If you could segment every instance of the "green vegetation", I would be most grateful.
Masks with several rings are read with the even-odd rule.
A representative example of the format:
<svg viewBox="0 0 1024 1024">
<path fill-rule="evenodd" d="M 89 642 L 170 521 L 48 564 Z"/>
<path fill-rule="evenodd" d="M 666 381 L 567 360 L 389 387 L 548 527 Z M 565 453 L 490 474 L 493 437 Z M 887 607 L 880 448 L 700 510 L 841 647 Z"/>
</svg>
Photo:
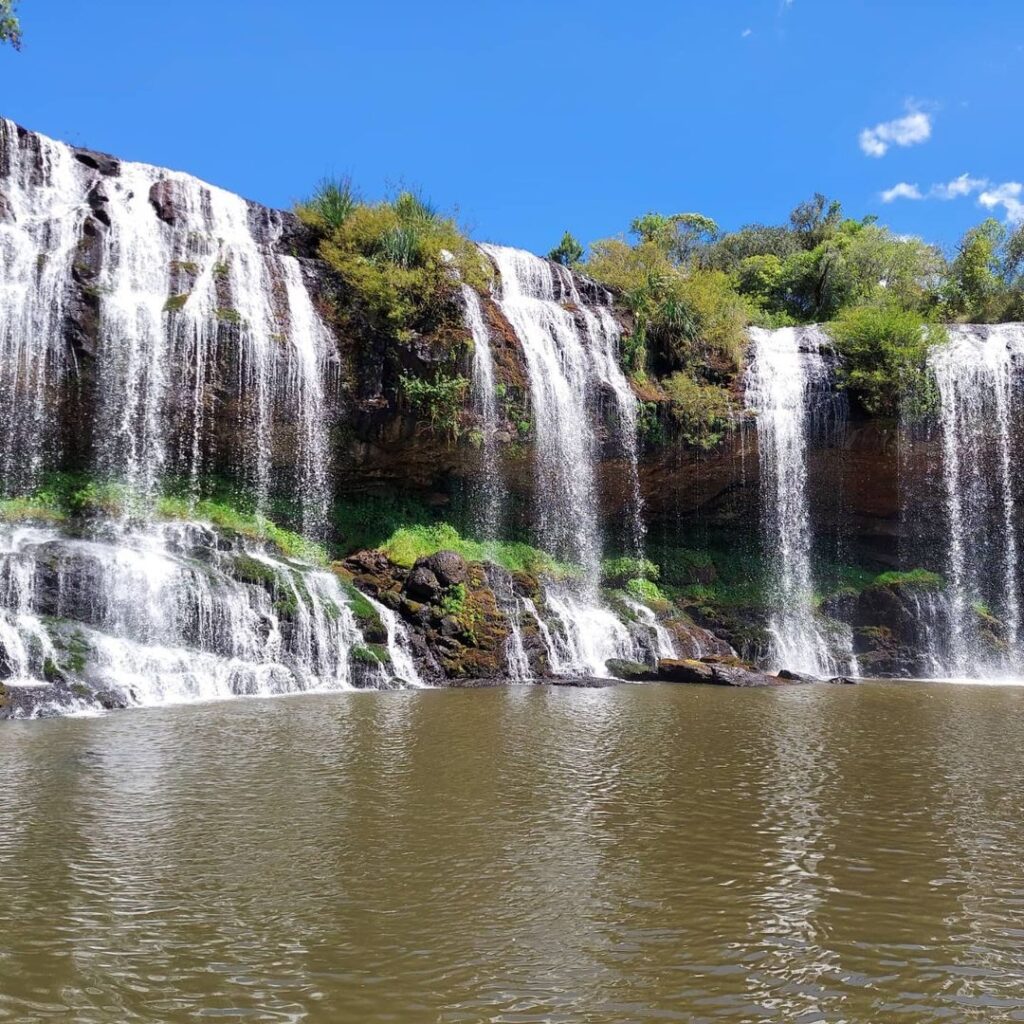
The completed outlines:
<svg viewBox="0 0 1024 1024">
<path fill-rule="evenodd" d="M 729 387 L 742 367 L 748 324 L 772 327 L 833 320 L 837 346 L 847 361 L 844 384 L 869 413 L 919 418 L 934 409 L 936 392 L 925 362 L 928 348 L 945 340 L 936 324 L 942 320 L 992 322 L 1024 318 L 1024 225 L 1012 232 L 992 219 L 967 232 L 949 261 L 938 248 L 880 226 L 874 217 L 845 219 L 839 202 L 818 194 L 794 209 L 785 225 L 754 224 L 723 234 L 713 220 L 700 214 L 646 214 L 631 223 L 630 236 L 595 241 L 581 270 L 619 293 L 635 322 L 623 342 L 623 363 L 640 385 L 653 374 L 665 395 L 649 396 L 656 406 L 667 394 L 670 404 L 668 418 L 643 413 L 643 435 L 650 444 L 679 439 L 700 449 L 716 447 L 732 425 Z"/>
<path fill-rule="evenodd" d="M 380 666 L 391 666 L 391 660 L 390 655 L 386 647 L 376 644 L 360 644 L 354 646 L 351 651 L 351 657 L 356 662 L 373 667 Z"/>
<path fill-rule="evenodd" d="M 650 579 L 637 578 L 627 581 L 625 588 L 626 592 L 635 599 L 643 603 L 653 606 L 664 605 L 668 601 L 656 582 Z"/>
<path fill-rule="evenodd" d="M 557 561 L 546 553 L 524 543 L 502 541 L 486 543 L 461 537 L 457 530 L 446 522 L 430 525 L 411 525 L 400 528 L 379 547 L 384 554 L 397 565 L 411 567 L 418 558 L 425 557 L 442 550 L 453 550 L 470 561 L 490 561 L 511 571 L 560 578 L 576 575 L 579 571 L 576 567 Z"/>
<path fill-rule="evenodd" d="M 601 569 L 602 577 L 605 583 L 610 586 L 621 586 L 634 579 L 658 580 L 660 576 L 660 567 L 646 558 L 642 559 L 630 556 L 607 558 L 602 562 Z"/>
<path fill-rule="evenodd" d="M 730 393 L 724 388 L 702 382 L 686 373 L 676 372 L 663 381 L 662 385 L 670 400 L 669 414 L 684 440 L 693 447 L 709 450 L 717 446 L 733 425 L 735 409 Z"/>
<path fill-rule="evenodd" d="M 171 296 L 165 301 L 163 308 L 163 312 L 176 312 L 181 310 L 188 300 L 190 293 L 184 293 Z"/>
<path fill-rule="evenodd" d="M 327 566 L 329 559 L 323 546 L 292 531 L 282 528 L 263 516 L 243 511 L 224 502 L 205 499 L 194 503 L 179 497 L 164 497 L 157 500 L 156 511 L 158 516 L 167 519 L 194 519 L 208 522 L 224 530 L 255 540 L 273 545 L 287 557 L 321 566 Z"/>
<path fill-rule="evenodd" d="M 431 380 L 402 373 L 399 379 L 402 394 L 412 407 L 428 422 L 432 429 L 453 439 L 459 437 L 461 426 L 461 414 L 469 382 L 465 377 L 448 375 L 439 371 Z"/>
<path fill-rule="evenodd" d="M 875 577 L 872 586 L 898 586 L 925 591 L 939 590 L 946 586 L 942 576 L 934 572 L 921 568 L 917 568 L 909 571 L 890 571 L 884 572 Z"/>
<path fill-rule="evenodd" d="M 20 22 L 16 12 L 17 5 L 16 0 L 0 0 L 0 44 L 6 43 L 11 45 L 16 50 L 21 49 L 22 37 Z"/>
<path fill-rule="evenodd" d="M 944 317 L 976 322 L 998 322 L 1024 319 L 1024 223 L 1013 232 L 993 219 L 988 219 L 964 235 L 949 266 L 947 278 L 939 290 Z"/>
<path fill-rule="evenodd" d="M 919 312 L 887 305 L 854 307 L 844 310 L 830 328 L 838 351 L 845 357 L 839 368 L 840 384 L 855 393 L 865 409 L 872 414 L 916 420 L 934 411 L 938 403 L 937 386 L 926 362 L 930 347 L 948 340 L 944 327 L 925 323 Z"/>
<path fill-rule="evenodd" d="M 297 208 L 298 217 L 314 232 L 321 257 L 338 273 L 347 293 L 339 298 L 337 313 L 342 322 L 360 309 L 370 314 L 378 328 L 400 341 L 448 326 L 461 327 L 461 309 L 456 299 L 460 281 L 485 291 L 491 278 L 491 265 L 460 230 L 453 219 L 444 216 L 422 198 L 409 191 L 400 192 L 394 199 L 377 203 L 364 203 L 347 180 L 321 182 L 311 198 Z"/>
<path fill-rule="evenodd" d="M 620 292 L 636 323 L 626 351 L 630 359 L 626 368 L 641 379 L 649 372 L 662 373 L 688 369 L 721 380 L 741 368 L 750 309 L 732 286 L 727 276 L 719 271 L 702 271 L 691 263 L 678 263 L 674 255 L 689 250 L 668 233 L 660 237 L 643 237 L 633 245 L 622 239 L 602 240 L 591 245 L 591 257 L 583 268 L 588 275 Z"/>
<path fill-rule="evenodd" d="M 558 245 L 548 253 L 548 259 L 571 268 L 575 267 L 582 261 L 584 254 L 584 248 L 580 243 L 570 232 L 566 231 Z"/>
<path fill-rule="evenodd" d="M 17 522 L 57 523 L 66 519 L 66 514 L 49 495 L 37 494 L 33 495 L 0 500 L 0 522 L 12 523 Z"/>
<path fill-rule="evenodd" d="M 442 598 L 441 607 L 444 614 L 458 617 L 464 612 L 468 595 L 466 586 L 462 583 L 458 583 L 449 587 Z"/>
</svg>

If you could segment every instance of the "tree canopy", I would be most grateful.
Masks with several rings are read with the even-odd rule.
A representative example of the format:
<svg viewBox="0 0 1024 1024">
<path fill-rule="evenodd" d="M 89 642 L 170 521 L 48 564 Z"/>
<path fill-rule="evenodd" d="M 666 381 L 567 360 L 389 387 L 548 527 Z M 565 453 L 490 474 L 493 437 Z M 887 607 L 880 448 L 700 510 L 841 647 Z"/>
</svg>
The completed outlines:
<svg viewBox="0 0 1024 1024">
<path fill-rule="evenodd" d="M 20 22 L 16 12 L 17 0 L 0 0 L 0 44 L 5 43 L 12 45 L 16 50 L 21 48 L 22 36 Z"/>
</svg>

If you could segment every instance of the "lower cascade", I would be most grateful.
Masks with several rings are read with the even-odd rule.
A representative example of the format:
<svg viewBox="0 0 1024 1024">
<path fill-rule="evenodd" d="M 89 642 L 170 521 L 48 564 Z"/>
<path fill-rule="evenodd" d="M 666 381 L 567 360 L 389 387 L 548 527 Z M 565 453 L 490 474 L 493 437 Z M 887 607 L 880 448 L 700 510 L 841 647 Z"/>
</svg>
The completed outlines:
<svg viewBox="0 0 1024 1024">
<path fill-rule="evenodd" d="M 143 530 L 104 528 L 92 536 L 72 537 L 47 527 L 0 527 L 0 661 L 9 689 L 32 713 L 75 708 L 89 689 L 99 694 L 102 706 L 149 705 L 231 697 L 389 685 L 392 674 L 408 684 L 419 684 L 393 621 L 385 620 L 389 649 L 397 653 L 390 667 L 359 654 L 368 648 L 336 575 L 271 553 L 263 544 L 229 539 L 202 522 L 166 523 Z M 33 707 L 37 686 L 51 707 Z"/>
</svg>

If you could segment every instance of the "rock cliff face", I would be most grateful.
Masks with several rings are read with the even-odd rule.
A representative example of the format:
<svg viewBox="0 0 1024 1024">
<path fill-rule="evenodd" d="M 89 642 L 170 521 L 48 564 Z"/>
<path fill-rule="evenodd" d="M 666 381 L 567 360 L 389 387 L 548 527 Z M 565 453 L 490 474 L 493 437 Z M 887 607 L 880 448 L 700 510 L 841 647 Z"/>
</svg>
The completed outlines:
<svg viewBox="0 0 1024 1024">
<path fill-rule="evenodd" d="M 338 491 L 404 489 L 442 502 L 480 472 L 480 450 L 466 437 L 460 443 L 433 431 L 401 402 L 398 382 L 402 373 L 421 374 L 449 354 L 449 347 L 428 336 L 400 345 L 367 329 L 334 335 L 326 414 L 335 431 Z M 69 147 L 78 170 L 85 203 L 75 218 L 70 275 L 62 283 L 60 346 L 48 355 L 68 372 L 47 375 L 46 415 L 58 435 L 51 439 L 52 469 L 90 469 L 101 407 L 101 303 L 108 276 L 104 264 L 117 256 L 112 236 L 111 196 L 138 186 L 122 177 L 122 162 L 114 157 Z M 900 438 L 893 425 L 854 418 L 835 436 L 811 445 L 808 485 L 822 532 L 849 530 L 881 555 L 896 546 L 904 492 L 910 492 L 929 509 L 941 508 L 941 495 L 935 492 L 936 441 L 925 437 L 902 462 Z M 756 433 L 747 421 L 711 453 L 678 444 L 641 447 L 640 480 L 645 509 L 652 522 L 686 520 L 729 527 L 756 520 L 759 489 Z M 197 386 L 209 415 L 203 428 L 211 433 L 203 471 L 227 476 L 240 471 L 238 424 L 246 419 L 240 394 L 239 323 L 227 273 L 214 283 L 215 307 L 204 379 L 189 380 L 174 366 L 166 419 L 180 421 L 183 436 L 192 426 Z M 297 258 L 314 304 L 325 312 L 337 283 L 315 255 L 309 234 L 292 214 L 245 202 L 246 222 L 258 251 Z M 512 409 L 528 406 L 528 375 L 516 334 L 495 302 L 483 300 L 499 377 Z M 196 197 L 169 171 L 154 174 L 143 200 L 161 223 L 186 233 L 194 225 Z M 621 515 L 629 499 L 630 477 L 609 421 L 598 429 L 603 456 L 599 484 L 606 519 Z M 30 180 L 43 182 L 50 171 L 46 140 L 7 122 L 0 155 L 0 180 L 13 172 L 14 152 Z M 507 484 L 525 508 L 534 487 L 532 436 L 508 419 L 502 436 Z M 202 255 L 183 251 L 172 255 L 166 270 L 170 307 L 195 293 Z M 285 416 L 285 428 L 271 435 L 270 464 L 275 475 L 291 476 L 294 429 Z M 188 438 L 179 435 L 170 443 L 171 457 L 188 451 Z M 0 188 L 0 214 L 13 218 L 12 201 Z M 470 377 L 472 352 L 465 350 L 458 370 Z M 592 286 L 580 279 L 582 295 Z"/>
<path fill-rule="evenodd" d="M 834 385 L 835 356 L 824 334 L 793 352 L 816 366 L 792 408 L 775 395 L 760 409 L 735 381 L 736 421 L 711 451 L 642 429 L 638 400 L 656 421 L 658 400 L 625 380 L 614 347 L 630 326 L 629 311 L 602 287 L 522 252 L 483 246 L 497 273 L 493 292 L 476 296 L 479 320 L 441 333 L 396 337 L 353 310 L 341 321 L 336 314 L 347 287 L 316 254 L 315 241 L 294 215 L 261 207 L 181 174 L 69 147 L 0 120 L 0 499 L 30 496 L 55 473 L 118 483 L 148 512 L 98 494 L 42 523 L 9 504 L 0 521 L 0 715 L 90 700 L 111 707 L 138 701 L 142 675 L 160 684 L 145 699 L 270 692 L 336 685 L 451 684 L 606 673 L 648 678 L 658 663 L 735 657 L 772 662 L 787 626 L 773 553 L 782 548 L 809 563 L 800 591 L 819 642 L 845 649 L 827 664 L 887 675 L 933 675 L 964 664 L 965 650 L 1015 665 L 1018 632 L 1014 439 L 1022 428 L 1016 395 L 1017 335 L 962 334 L 941 366 L 943 416 L 912 429 L 852 409 Z M 576 565 L 577 577 L 556 587 L 541 571 L 513 572 L 443 550 L 399 566 L 336 523 L 338 507 L 369 496 L 435 510 L 478 540 L 554 536 L 552 554 Z M 190 508 L 211 479 L 252 497 L 258 523 L 269 513 L 330 544 L 341 560 L 328 573 L 289 557 L 269 534 L 207 525 L 141 525 L 169 481 Z M 431 379 L 440 367 L 478 383 L 480 337 L 488 346 L 495 400 L 484 409 L 468 390 L 464 405 L 443 427 L 409 402 L 402 379 Z M 647 579 L 605 579 L 601 554 L 642 551 L 662 564 L 663 593 Z M 474 512 L 483 478 L 501 484 L 501 536 Z M 980 476 L 1001 482 L 986 491 L 952 458 L 963 436 Z M 869 583 L 881 571 L 920 568 L 932 576 Z M 978 580 L 1002 572 L 1006 584 L 989 592 Z M 840 567 L 834 580 L 816 576 L 818 561 Z M 147 544 L 160 573 L 142 571 Z M 26 697 L 25 678 L 49 685 Z"/>
</svg>

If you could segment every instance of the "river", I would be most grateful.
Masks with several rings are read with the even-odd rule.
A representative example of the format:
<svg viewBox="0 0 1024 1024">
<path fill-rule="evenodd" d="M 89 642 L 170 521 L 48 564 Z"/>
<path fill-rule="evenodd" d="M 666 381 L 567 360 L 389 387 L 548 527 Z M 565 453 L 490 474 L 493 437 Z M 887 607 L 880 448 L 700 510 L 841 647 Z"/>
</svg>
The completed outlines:
<svg viewBox="0 0 1024 1024">
<path fill-rule="evenodd" d="M 753 1022 L 1024 1021 L 1024 687 L 871 683 L 748 691 L 654 685 L 587 690 L 535 687 L 502 690 L 345 693 L 135 710 L 103 717 L 4 723 L 0 731 L 0 1021 L 93 1024 L 211 1020 L 380 1024 L 387 1022 Z"/>
</svg>

